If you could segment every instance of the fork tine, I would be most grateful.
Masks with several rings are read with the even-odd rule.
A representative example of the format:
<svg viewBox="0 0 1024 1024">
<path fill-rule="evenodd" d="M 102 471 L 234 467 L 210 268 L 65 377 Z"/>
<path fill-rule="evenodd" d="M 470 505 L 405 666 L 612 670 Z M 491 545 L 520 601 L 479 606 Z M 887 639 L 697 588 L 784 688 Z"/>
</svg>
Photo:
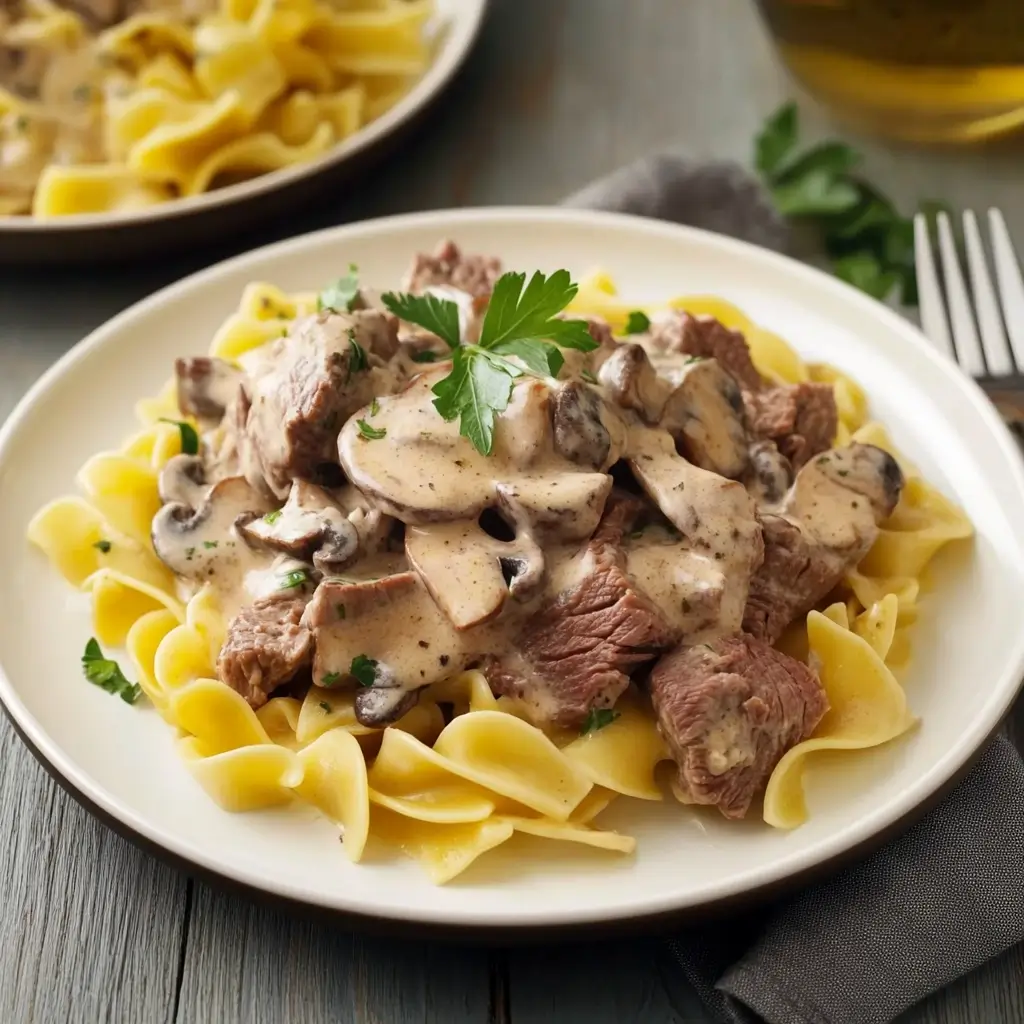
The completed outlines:
<svg viewBox="0 0 1024 1024">
<path fill-rule="evenodd" d="M 984 366 L 972 309 L 965 282 L 960 268 L 959 259 L 948 214 L 940 213 L 937 218 L 941 261 L 957 362 L 963 371 L 973 377 L 984 375 Z"/>
<path fill-rule="evenodd" d="M 963 213 L 963 221 L 968 269 L 985 359 L 989 375 L 994 377 L 1007 376 L 1013 372 L 1013 364 L 1007 338 L 984 251 L 981 235 L 974 212 L 969 210 Z"/>
<path fill-rule="evenodd" d="M 923 214 L 917 214 L 914 221 L 915 231 L 915 257 L 921 321 L 923 333 L 938 350 L 953 359 L 954 353 L 950 337 L 944 301 L 938 282 L 927 219 Z"/>
<path fill-rule="evenodd" d="M 1004 318 L 1010 338 L 1013 355 L 1018 371 L 1024 372 L 1024 283 L 1019 265 L 1003 215 L 998 209 L 989 209 L 989 217 L 993 246 L 995 267 Z"/>
</svg>

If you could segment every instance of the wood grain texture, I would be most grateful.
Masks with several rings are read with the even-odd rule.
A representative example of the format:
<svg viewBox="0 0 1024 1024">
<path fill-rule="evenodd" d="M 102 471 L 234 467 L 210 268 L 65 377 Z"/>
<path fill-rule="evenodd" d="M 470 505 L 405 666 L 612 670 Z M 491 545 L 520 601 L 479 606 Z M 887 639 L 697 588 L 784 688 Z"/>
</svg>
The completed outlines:
<svg viewBox="0 0 1024 1024">
<path fill-rule="evenodd" d="M 8 1024 L 100 1024 L 106 1022 L 171 1022 L 184 922 L 185 878 L 149 857 L 101 825 L 61 790 L 27 752 L 5 717 L 0 716 L 0 907 L 0 1020 Z"/>
<path fill-rule="evenodd" d="M 286 915 L 196 883 L 176 1024 L 280 1024 L 284 1022 L 352 1024 L 488 1024 L 490 1015 L 489 965 L 487 951 L 434 943 L 401 941 L 354 935 L 331 925 Z"/>
<path fill-rule="evenodd" d="M 509 953 L 357 937 L 323 924 L 291 918 L 183 879 L 124 843 L 86 815 L 38 769 L 4 722 L 0 723 L 0 893 L 0 1022 L 107 1022 L 367 1024 L 700 1024 L 710 1019 L 657 940 L 519 949 Z M 89 273 L 4 271 L 0 278 L 0 417 L 54 359 L 105 319 L 149 292 L 218 259 L 269 241 L 347 220 L 417 209 L 486 204 L 551 202 L 635 157 L 659 148 L 746 161 L 760 121 L 794 90 L 775 60 L 750 0 L 495 0 L 480 45 L 448 97 L 405 148 L 361 187 L 286 221 L 256 226 L 250 234 L 174 260 Z M 1001 205 L 1017 237 L 1024 238 L 1019 147 L 936 154 L 858 138 L 867 172 L 906 207 L 936 195 L 960 206 Z M 1024 1019 L 1024 949 L 1017 948 L 906 1013 L 901 1024 L 1017 1024 Z M 804 96 L 801 105 L 808 140 L 838 131 L 825 112 Z M 1012 721 L 1019 743 L 1024 745 L 1024 701 Z"/>
</svg>

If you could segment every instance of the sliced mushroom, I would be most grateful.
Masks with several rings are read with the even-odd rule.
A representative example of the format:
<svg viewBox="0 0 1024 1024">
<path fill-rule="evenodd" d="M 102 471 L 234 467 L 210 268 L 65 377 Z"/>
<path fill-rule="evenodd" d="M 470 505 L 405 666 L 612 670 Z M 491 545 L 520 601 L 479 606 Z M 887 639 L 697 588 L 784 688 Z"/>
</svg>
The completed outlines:
<svg viewBox="0 0 1024 1024">
<path fill-rule="evenodd" d="M 604 403 L 596 390 L 579 381 L 569 381 L 554 391 L 551 400 L 551 418 L 555 447 L 558 452 L 573 463 L 592 470 L 603 470 L 617 460 L 620 453 L 620 445 L 613 446 L 612 434 L 606 423 Z"/>
<path fill-rule="evenodd" d="M 201 421 L 216 424 L 222 420 L 228 407 L 233 400 L 244 378 L 244 373 L 235 366 L 222 359 L 210 357 L 177 358 L 175 365 L 178 405 L 182 414 L 194 416 Z"/>
<path fill-rule="evenodd" d="M 475 521 L 484 510 L 500 503 L 515 521 L 568 539 L 589 535 L 595 526 L 612 481 L 605 473 L 585 472 L 555 451 L 545 386 L 537 381 L 517 385 L 508 409 L 496 419 L 492 454 L 483 456 L 459 431 L 459 423 L 438 416 L 431 387 L 449 371 L 442 369 L 423 373 L 399 394 L 381 398 L 372 424 L 385 435 L 369 440 L 353 420 L 345 424 L 338 442 L 340 460 L 349 480 L 381 510 L 412 526 L 447 521 Z"/>
<path fill-rule="evenodd" d="M 264 516 L 250 516 L 238 522 L 239 530 L 250 544 L 286 554 L 305 561 L 311 560 L 318 571 L 328 575 L 339 572 L 359 555 L 361 539 L 356 528 L 333 502 L 325 490 L 298 479 L 293 483 L 289 498 L 281 509 Z"/>
<path fill-rule="evenodd" d="M 176 573 L 186 578 L 197 578 L 212 575 L 217 561 L 234 558 L 227 550 L 233 539 L 232 528 L 239 517 L 262 513 L 266 508 L 263 498 L 240 476 L 218 481 L 197 509 L 185 503 L 165 504 L 154 517 L 151 532 L 154 550 L 163 562 Z"/>
<path fill-rule="evenodd" d="M 510 541 L 500 541 L 490 536 L 473 521 L 408 528 L 405 537 L 405 548 L 408 559 L 432 597 L 456 629 L 463 630 L 491 621 L 500 613 L 509 594 L 518 600 L 526 600 L 535 595 L 543 584 L 545 573 L 544 557 L 538 545 L 525 533 Z"/>
<path fill-rule="evenodd" d="M 721 628 L 726 632 L 739 629 L 750 577 L 763 558 L 763 541 L 754 501 L 743 485 L 692 464 L 677 454 L 674 441 L 666 431 L 637 426 L 630 434 L 629 464 L 637 480 L 666 517 L 682 534 L 690 549 L 713 560 L 720 569 L 724 588 L 721 603 Z"/>
<path fill-rule="evenodd" d="M 204 500 L 209 489 L 204 462 L 200 456 L 180 454 L 169 459 L 162 469 L 158 479 L 158 490 L 161 501 L 165 504 L 170 503 L 185 504 L 192 508 L 198 508 Z"/>
<path fill-rule="evenodd" d="M 314 681 L 332 686 L 344 683 L 364 687 L 356 695 L 356 713 L 363 724 L 379 726 L 398 719 L 416 699 L 417 690 L 466 667 L 473 656 L 468 642 L 452 625 L 433 600 L 415 572 L 401 572 L 376 581 L 354 582 L 326 580 L 320 584 L 302 619 L 313 632 L 315 641 Z"/>
<path fill-rule="evenodd" d="M 744 416 L 743 397 L 734 379 L 713 359 L 697 359 L 688 364 L 681 373 L 677 385 L 668 398 L 659 417 L 659 422 L 678 442 L 689 459 L 697 465 L 731 479 L 738 479 L 747 467 L 749 442 Z"/>
<path fill-rule="evenodd" d="M 783 500 L 792 482 L 792 468 L 789 462 L 772 441 L 762 441 L 752 444 L 749 450 L 749 464 L 743 481 L 748 491 L 755 499 L 759 506 L 766 508 L 774 507 Z"/>
<path fill-rule="evenodd" d="M 672 386 L 658 375 L 645 349 L 639 344 L 625 343 L 618 346 L 601 367 L 599 378 L 613 401 L 622 407 L 636 412 L 646 422 L 652 425 L 658 423 Z"/>
</svg>

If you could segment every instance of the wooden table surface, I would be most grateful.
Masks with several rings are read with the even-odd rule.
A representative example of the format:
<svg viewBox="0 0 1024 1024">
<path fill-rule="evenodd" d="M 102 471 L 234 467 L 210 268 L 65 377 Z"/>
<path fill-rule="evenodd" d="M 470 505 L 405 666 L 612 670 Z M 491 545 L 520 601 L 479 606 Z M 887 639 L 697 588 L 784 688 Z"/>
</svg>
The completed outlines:
<svg viewBox="0 0 1024 1024">
<path fill-rule="evenodd" d="M 0 718 L 0 1022 L 71 1022 L 381 1024 L 656 1024 L 710 1020 L 657 939 L 504 950 L 371 938 L 278 913 L 193 880 L 144 854 L 91 818 L 50 780 Z M 464 74 L 416 138 L 357 192 L 217 249 L 105 273 L 0 270 L 0 418 L 49 364 L 100 322 L 156 288 L 241 248 L 349 219 L 414 209 L 487 204 L 552 202 L 592 179 L 654 148 L 672 146 L 696 155 L 746 159 L 762 118 L 794 90 L 777 64 L 748 0 L 496 0 L 482 39 Z M 958 206 L 1002 206 L 1019 241 L 1024 243 L 1024 204 L 1019 146 L 972 152 L 924 152 L 860 139 L 869 174 L 903 204 L 938 196 Z M 909 1011 L 902 1021 L 935 1024 L 1020 1024 L 1024 1019 L 1024 953 L 1021 946 Z M 838 131 L 813 103 L 800 99 L 809 134 Z M 1024 708 L 1018 707 L 1019 735 L 1024 735 Z"/>
</svg>

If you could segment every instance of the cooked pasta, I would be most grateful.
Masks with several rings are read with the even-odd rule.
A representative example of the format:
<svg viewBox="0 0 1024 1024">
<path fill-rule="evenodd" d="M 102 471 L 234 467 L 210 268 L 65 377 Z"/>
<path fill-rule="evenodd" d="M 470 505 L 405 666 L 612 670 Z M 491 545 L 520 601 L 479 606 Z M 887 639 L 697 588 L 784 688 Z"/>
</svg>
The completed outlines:
<svg viewBox="0 0 1024 1024">
<path fill-rule="evenodd" d="M 111 24 L 113 8 L 96 0 L 62 4 L 47 0 L 17 0 L 0 15 L 0 215 L 30 214 L 38 218 L 135 210 L 315 159 L 390 109 L 408 91 L 430 62 L 429 23 L 435 12 L 430 0 L 128 0 L 125 19 Z"/>
<path fill-rule="evenodd" d="M 92 594 L 93 632 L 103 645 L 125 646 L 146 699 L 179 734 L 183 760 L 201 786 L 225 810 L 239 812 L 296 801 L 310 803 L 341 830 L 345 855 L 354 863 L 366 856 L 370 836 L 418 861 L 433 882 L 449 882 L 479 857 L 520 833 L 619 854 L 631 854 L 636 840 L 594 823 L 615 799 L 663 800 L 659 764 L 674 759 L 680 768 L 672 790 L 685 803 L 714 803 L 729 818 L 745 813 L 752 786 L 740 813 L 708 784 L 736 769 L 715 760 L 736 753 L 713 738 L 726 728 L 719 719 L 707 734 L 682 736 L 675 727 L 664 679 L 681 657 L 694 670 L 718 644 L 716 629 L 697 630 L 655 665 L 646 691 L 633 685 L 608 705 L 592 704 L 581 729 L 564 716 L 544 715 L 559 694 L 507 690 L 490 663 L 454 664 L 417 690 L 418 700 L 393 699 L 386 723 L 369 719 L 356 657 L 350 670 L 361 686 L 338 687 L 339 672 L 326 671 L 328 635 L 319 636 L 312 677 L 257 700 L 224 669 L 239 611 L 212 572 L 184 586 L 180 569 L 170 570 L 154 519 L 165 506 L 168 469 L 198 442 L 214 454 L 223 443 L 223 423 L 211 428 L 203 403 L 170 385 L 155 398 L 138 403 L 142 428 L 120 450 L 94 456 L 78 475 L 83 497 L 60 497 L 36 514 L 27 532 L 69 584 Z M 791 734 L 765 763 L 744 762 L 735 782 L 758 770 L 766 824 L 791 829 L 807 819 L 802 775 L 813 770 L 816 751 L 858 752 L 893 741 L 916 723 L 897 675 L 905 668 L 924 568 L 945 544 L 972 534 L 967 518 L 896 453 L 884 428 L 869 419 L 867 398 L 853 380 L 832 367 L 806 363 L 780 338 L 761 329 L 733 307 L 714 297 L 684 297 L 643 313 L 621 302 L 606 275 L 594 274 L 581 284 L 571 311 L 605 318 L 613 332 L 651 333 L 665 311 L 682 310 L 745 336 L 754 365 L 769 388 L 813 383 L 834 396 L 833 453 L 860 446 L 892 453 L 900 466 L 883 464 L 889 477 L 901 479 L 900 497 L 875 530 L 865 555 L 833 572 L 833 587 L 793 617 L 768 656 L 751 638 L 753 583 L 738 642 L 759 653 L 756 668 L 768 678 L 783 658 L 788 669 L 779 686 L 808 679 L 822 694 L 811 729 Z M 265 356 L 283 330 L 332 316 L 314 294 L 289 295 L 269 284 L 252 284 L 212 341 L 210 352 L 226 366 Z M 771 503 L 754 482 L 766 544 L 770 542 L 769 516 L 797 518 L 793 504 Z M 335 607 L 330 619 L 342 632 L 361 628 L 353 604 Z M 392 358 L 429 351 L 422 335 L 408 335 Z M 282 16 L 280 32 L 301 35 L 298 22 L 259 6 L 248 18 Z M 638 579 L 650 554 L 638 546 L 623 564 Z M 425 552 L 408 542 L 406 548 L 417 572 L 427 572 Z M 348 68 L 360 63 L 351 49 L 337 59 Z M 568 666 L 576 654 L 566 648 L 554 667 Z M 263 517 L 271 522 L 290 513 L 288 505 Z M 594 377 L 587 368 L 566 362 L 569 372 Z M 320 598 L 306 596 L 305 623 Z M 669 599 L 646 582 L 655 605 Z M 458 616 L 450 594 L 443 613 Z M 365 508 L 350 512 L 365 527 Z M 729 670 L 733 688 L 742 664 Z M 321 590 L 340 577 L 325 574 Z M 702 757 L 703 783 L 693 766 Z M 216 549 L 218 540 L 194 541 Z M 188 52 L 184 35 L 174 45 Z"/>
</svg>

